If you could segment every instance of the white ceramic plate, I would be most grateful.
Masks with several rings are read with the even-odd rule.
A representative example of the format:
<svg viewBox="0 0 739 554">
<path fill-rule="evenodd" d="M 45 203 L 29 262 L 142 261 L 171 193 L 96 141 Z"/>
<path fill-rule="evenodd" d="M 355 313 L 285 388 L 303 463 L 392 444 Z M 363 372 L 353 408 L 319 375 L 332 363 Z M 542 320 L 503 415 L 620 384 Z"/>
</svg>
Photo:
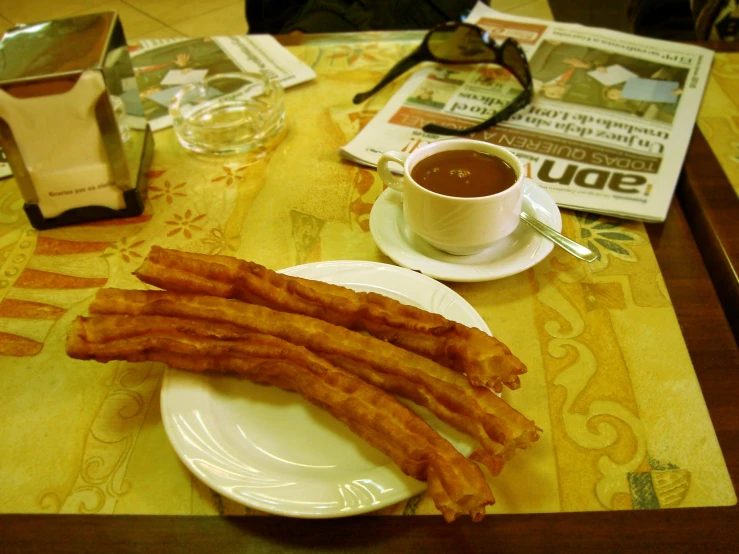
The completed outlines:
<svg viewBox="0 0 739 554">
<path fill-rule="evenodd" d="M 356 436 L 325 412 L 309 404 L 296 394 L 227 376 L 207 376 L 169 369 L 165 374 L 161 395 L 162 418 L 169 440 L 182 461 L 197 477 L 217 492 L 239 503 L 274 514 L 310 518 L 327 518 L 347 516 L 373 511 L 406 499 L 424 490 L 426 485 L 406 476 L 384 455 Z M 403 268 L 370 262 L 338 261 L 302 265 L 282 270 L 287 274 L 346 286 L 359 291 L 381 293 L 404 303 L 442 314 L 449 319 L 490 332 L 483 319 L 462 297 L 437 281 Z M 465 456 L 472 452 L 472 440 L 453 429 L 425 409 L 407 404 L 451 442 Z"/>
<path fill-rule="evenodd" d="M 407 228 L 403 214 L 401 194 L 388 188 L 377 198 L 370 215 L 370 230 L 375 241 L 381 251 L 399 265 L 419 271 L 433 278 L 449 281 L 468 282 L 492 280 L 516 274 L 529 268 L 545 258 L 553 250 L 553 243 L 543 237 L 524 222 L 520 222 L 514 232 L 482 252 L 468 256 L 455 256 L 434 248 Z M 562 228 L 561 214 L 555 202 L 547 192 L 527 178 L 523 195 L 523 210 L 558 231 Z"/>
</svg>

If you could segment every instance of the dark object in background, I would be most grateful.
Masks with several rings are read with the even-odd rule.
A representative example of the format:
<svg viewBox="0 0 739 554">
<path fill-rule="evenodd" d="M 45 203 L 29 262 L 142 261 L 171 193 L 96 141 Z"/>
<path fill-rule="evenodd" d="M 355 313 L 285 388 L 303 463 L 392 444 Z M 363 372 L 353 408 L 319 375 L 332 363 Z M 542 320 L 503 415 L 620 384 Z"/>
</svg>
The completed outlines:
<svg viewBox="0 0 739 554">
<path fill-rule="evenodd" d="M 630 32 L 632 28 L 627 17 L 627 6 L 631 0 L 549 0 L 549 6 L 556 22 L 577 23 L 591 27 L 600 27 L 625 32 Z"/>
<path fill-rule="evenodd" d="M 633 33 L 638 35 L 668 40 L 681 41 L 687 41 L 696 40 L 696 35 L 693 14 L 690 0 L 628 0 L 627 11 L 627 17 Z"/>
<path fill-rule="evenodd" d="M 627 14 L 634 34 L 672 40 L 714 40 L 735 41 L 739 39 L 739 0 L 629 0 Z"/>
<path fill-rule="evenodd" d="M 248 34 L 280 34 L 280 31 L 287 21 L 294 17 L 306 5 L 306 0 L 245 0 L 245 13 L 248 25 Z"/>
<path fill-rule="evenodd" d="M 695 40 L 696 36 L 690 0 L 610 0 L 606 2 L 602 0 L 549 0 L 550 9 L 556 21 L 571 23 L 577 23 L 591 27 L 600 27 L 625 32 L 630 32 L 637 35 L 670 40 Z"/>
<path fill-rule="evenodd" d="M 696 32 L 698 40 L 716 40 L 735 41 L 739 39 L 739 2 L 735 0 L 695 0 L 691 1 Z"/>
<path fill-rule="evenodd" d="M 309 33 L 387 30 L 429 29 L 440 23 L 461 20 L 474 6 L 477 0 L 246 0 L 246 15 L 250 34 L 266 33 L 271 34 L 285 34 L 295 31 Z"/>
</svg>

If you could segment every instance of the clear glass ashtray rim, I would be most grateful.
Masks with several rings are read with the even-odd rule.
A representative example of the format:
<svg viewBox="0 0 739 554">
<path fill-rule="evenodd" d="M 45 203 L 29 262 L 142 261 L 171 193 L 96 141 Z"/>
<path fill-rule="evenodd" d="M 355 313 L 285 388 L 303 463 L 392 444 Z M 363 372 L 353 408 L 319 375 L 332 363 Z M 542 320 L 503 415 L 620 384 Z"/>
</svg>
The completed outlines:
<svg viewBox="0 0 739 554">
<path fill-rule="evenodd" d="M 188 150 L 197 154 L 218 156 L 225 155 L 243 154 L 259 152 L 261 156 L 278 145 L 287 133 L 286 117 L 283 113 L 271 126 L 258 136 L 256 136 L 251 140 L 236 144 L 213 146 L 202 146 L 195 142 L 189 141 L 185 135 L 180 133 L 175 132 L 176 138 L 181 145 Z"/>
<path fill-rule="evenodd" d="M 169 111 L 178 110 L 183 102 L 184 97 L 193 91 L 216 81 L 225 81 L 232 80 L 252 84 L 257 82 L 274 91 L 279 96 L 280 101 L 284 96 L 284 90 L 281 84 L 278 80 L 267 78 L 265 75 L 251 72 L 230 72 L 210 75 L 201 80 L 183 85 L 171 99 L 169 105 Z"/>
<path fill-rule="evenodd" d="M 270 144 L 286 130 L 286 116 L 284 106 L 284 90 L 279 81 L 271 79 L 261 74 L 248 72 L 213 74 L 199 81 L 185 85 L 175 94 L 170 102 L 169 111 L 176 137 L 184 148 L 202 154 L 227 154 L 251 151 Z M 219 132 L 226 132 L 238 128 L 242 123 L 236 122 L 232 125 L 203 125 L 193 121 L 187 121 L 187 115 L 182 108 L 184 104 L 200 105 L 216 98 L 209 98 L 206 93 L 210 84 L 215 85 L 230 81 L 237 81 L 247 85 L 260 85 L 264 87 L 262 94 L 268 97 L 270 106 L 262 115 L 264 126 L 240 143 L 219 144 L 217 138 L 209 143 L 200 143 L 190 140 L 193 129 L 210 130 L 217 136 Z M 239 91 L 223 92 L 224 97 Z M 197 94 L 197 98 L 189 98 L 193 92 Z M 254 101 L 250 98 L 243 102 Z"/>
</svg>

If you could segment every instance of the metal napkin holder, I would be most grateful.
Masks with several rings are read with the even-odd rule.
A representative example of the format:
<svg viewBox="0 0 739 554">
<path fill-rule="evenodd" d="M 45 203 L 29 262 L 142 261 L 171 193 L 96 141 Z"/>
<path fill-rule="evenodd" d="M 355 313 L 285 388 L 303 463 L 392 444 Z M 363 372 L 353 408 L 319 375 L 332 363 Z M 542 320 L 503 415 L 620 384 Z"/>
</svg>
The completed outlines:
<svg viewBox="0 0 739 554">
<path fill-rule="evenodd" d="M 25 202 L 24 210 L 34 228 L 45 229 L 103 219 L 138 216 L 143 212 L 147 189 L 147 175 L 154 149 L 153 135 L 145 118 L 121 22 L 117 14 L 112 11 L 20 26 L 10 29 L 0 41 L 0 146 L 4 151 Z"/>
</svg>

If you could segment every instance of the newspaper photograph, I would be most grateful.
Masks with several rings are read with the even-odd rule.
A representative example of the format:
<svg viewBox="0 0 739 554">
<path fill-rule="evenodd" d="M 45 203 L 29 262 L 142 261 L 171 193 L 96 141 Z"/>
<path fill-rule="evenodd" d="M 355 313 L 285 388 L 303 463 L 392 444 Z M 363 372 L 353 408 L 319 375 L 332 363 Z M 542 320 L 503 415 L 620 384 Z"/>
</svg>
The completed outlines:
<svg viewBox="0 0 739 554">
<path fill-rule="evenodd" d="M 509 16 L 479 3 L 466 21 L 482 26 L 498 43 L 509 36 L 515 38 L 527 53 L 535 90 L 531 104 L 503 123 L 465 137 L 486 141 L 511 149 L 524 162 L 526 175 L 547 191 L 559 206 L 646 221 L 664 221 L 675 189 L 710 70 L 713 52 L 703 48 L 635 36 L 608 30 Z M 450 137 L 423 132 L 423 125 L 434 123 L 453 128 L 468 128 L 491 117 L 516 98 L 521 86 L 509 72 L 498 66 L 436 65 L 415 71 L 377 114 L 341 151 L 342 156 L 359 163 L 375 166 L 382 152 L 389 150 L 412 151 L 425 144 Z"/>
<path fill-rule="evenodd" d="M 183 85 L 198 81 L 215 74 L 241 71 L 260 73 L 277 80 L 286 88 L 314 79 L 316 75 L 312 69 L 297 58 L 269 35 L 251 35 L 247 36 L 229 36 L 181 39 L 164 39 L 142 40 L 131 45 L 131 58 L 143 106 L 144 114 L 131 114 L 126 98 L 122 98 L 130 114 L 145 117 L 154 131 L 170 126 L 171 120 L 168 111 L 170 101 Z"/>
</svg>

